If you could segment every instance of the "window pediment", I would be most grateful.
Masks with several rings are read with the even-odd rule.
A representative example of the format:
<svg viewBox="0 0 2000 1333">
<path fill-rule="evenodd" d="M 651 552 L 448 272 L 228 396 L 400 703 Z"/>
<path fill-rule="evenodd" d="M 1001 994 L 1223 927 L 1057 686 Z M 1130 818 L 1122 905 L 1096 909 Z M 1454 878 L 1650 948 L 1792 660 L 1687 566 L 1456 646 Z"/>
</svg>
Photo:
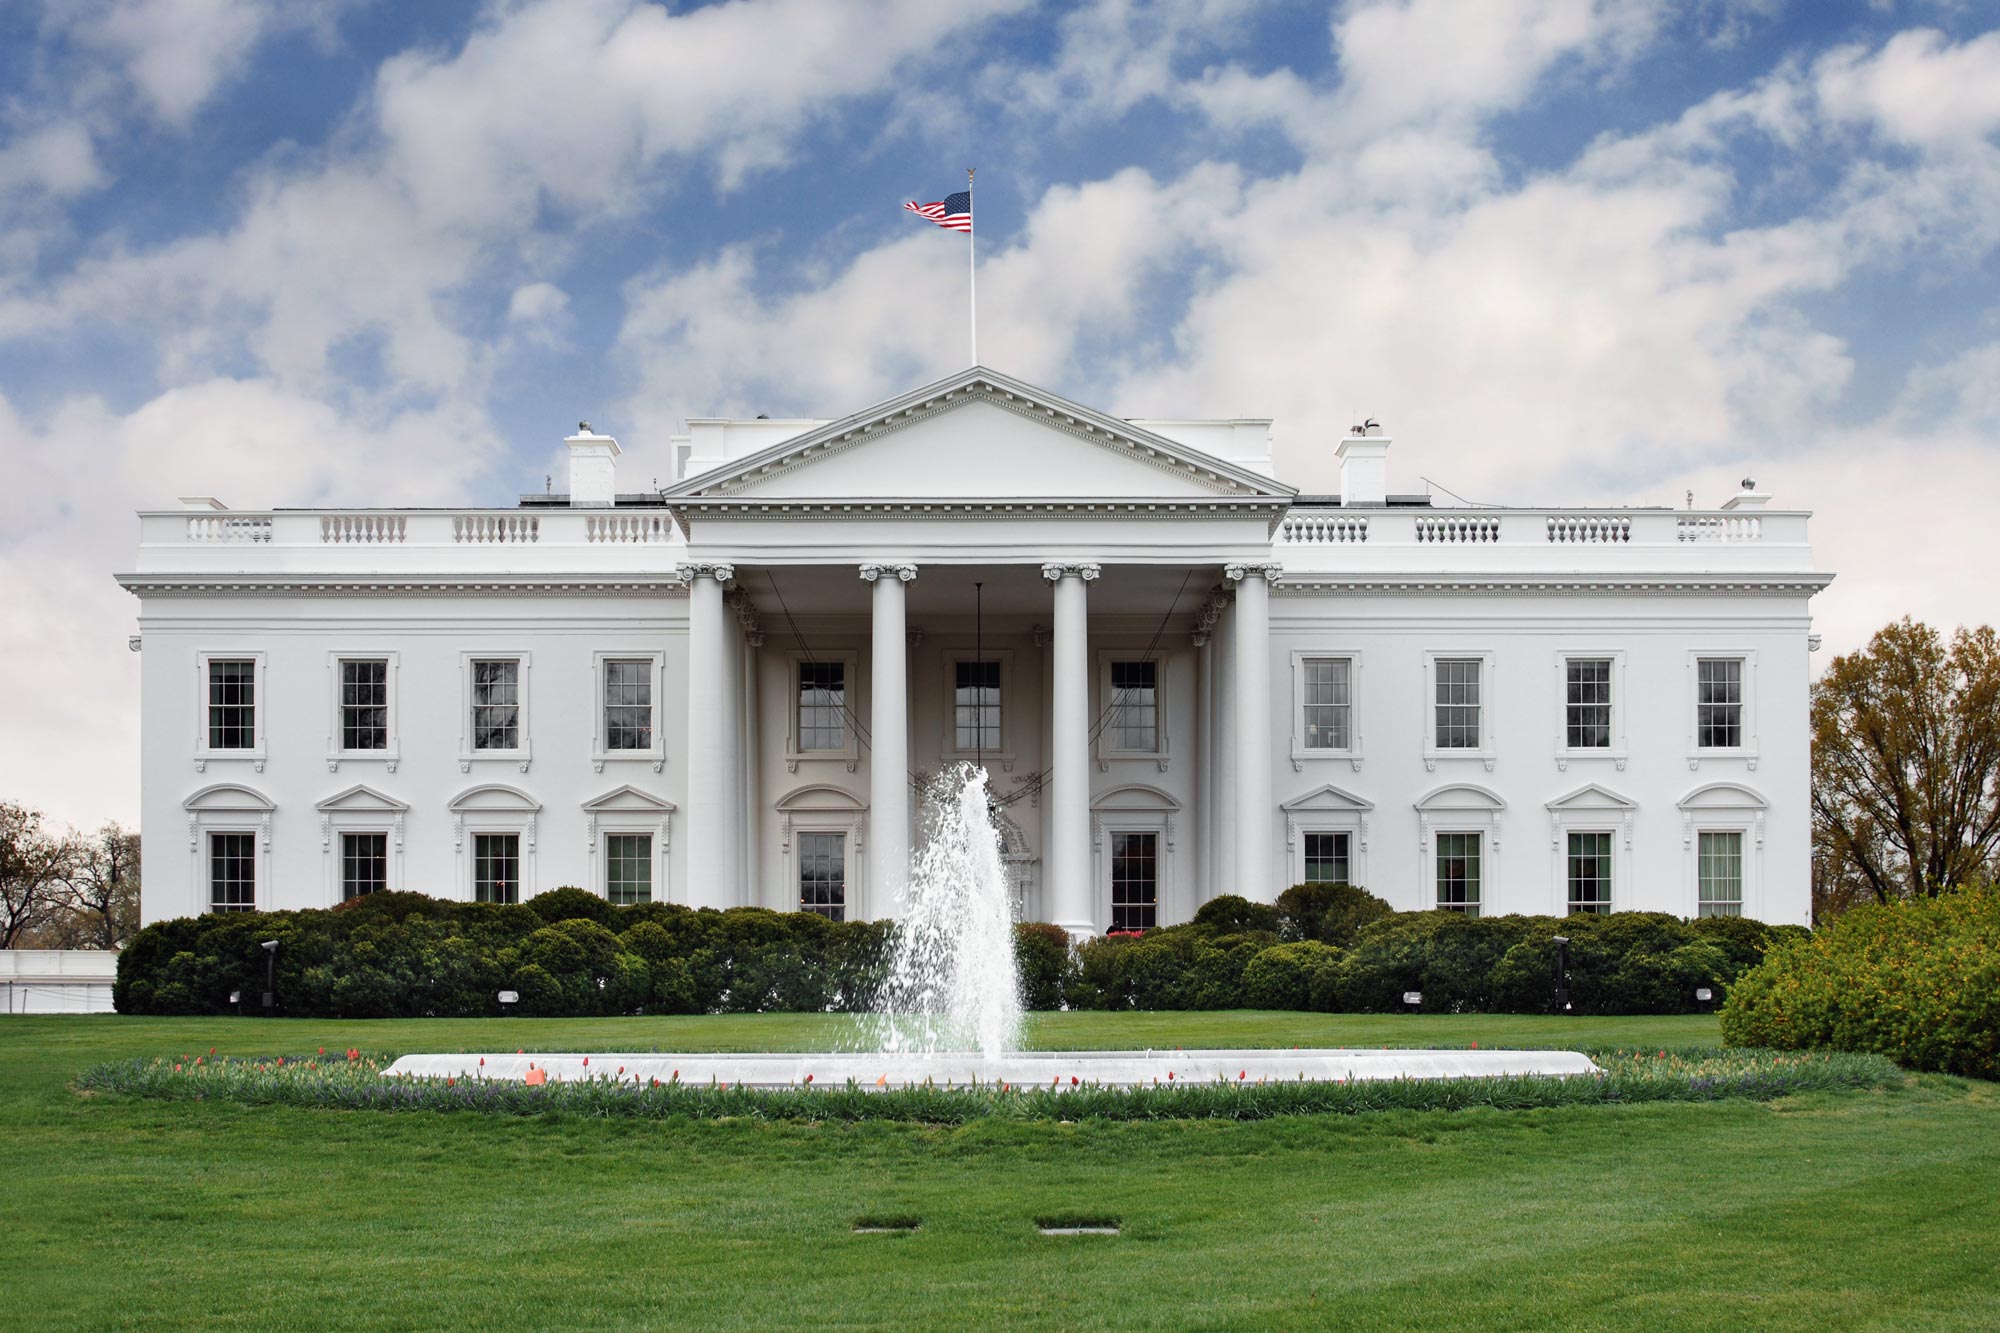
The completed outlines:
<svg viewBox="0 0 2000 1333">
<path fill-rule="evenodd" d="M 1372 802 L 1329 783 L 1282 804 L 1280 808 L 1288 813 L 1338 812 L 1364 812 L 1374 809 Z"/>
<path fill-rule="evenodd" d="M 192 812 L 217 811 L 241 812 L 246 811 L 269 812 L 275 810 L 275 804 L 267 797 L 248 787 L 236 784 L 216 784 L 204 788 L 189 796 L 183 803 L 183 809 Z"/>
<path fill-rule="evenodd" d="M 1768 803 L 1760 794 L 1742 785 L 1726 782 L 1705 784 L 1689 792 L 1677 804 L 1683 811 L 1696 811 L 1704 809 L 1767 809 Z"/>
<path fill-rule="evenodd" d="M 624 784 L 582 804 L 582 810 L 591 813 L 633 812 L 644 813 L 673 813 L 677 808 L 671 801 L 628 784 Z"/>
<path fill-rule="evenodd" d="M 407 812 L 409 806 L 364 784 L 357 784 L 316 803 L 315 808 L 322 812 L 359 811 L 398 813 Z"/>
<path fill-rule="evenodd" d="M 1420 811 L 1469 811 L 1496 812 L 1506 809 L 1505 801 L 1489 789 L 1473 784 L 1447 784 L 1430 792 L 1415 803 L 1415 808 Z"/>
<path fill-rule="evenodd" d="M 1163 810 L 1178 811 L 1182 806 L 1177 799 L 1162 789 L 1146 784 L 1129 784 L 1107 792 L 1093 800 L 1091 808 L 1095 811 L 1103 812 L 1123 810 L 1155 812 Z"/>
<path fill-rule="evenodd" d="M 811 784 L 793 790 L 778 801 L 775 808 L 783 813 L 798 813 L 812 811 L 829 811 L 858 812 L 866 809 L 866 803 L 847 790 L 828 784 Z"/>
<path fill-rule="evenodd" d="M 538 812 L 542 807 L 532 797 L 516 788 L 499 784 L 484 784 L 467 790 L 448 802 L 447 809 L 459 813 L 475 811 L 508 811 L 524 813 Z"/>
<path fill-rule="evenodd" d="M 1547 803 L 1547 808 L 1553 812 L 1592 810 L 1613 810 L 1620 811 L 1636 809 L 1636 803 L 1595 783 L 1585 785 L 1565 795 Z"/>
</svg>

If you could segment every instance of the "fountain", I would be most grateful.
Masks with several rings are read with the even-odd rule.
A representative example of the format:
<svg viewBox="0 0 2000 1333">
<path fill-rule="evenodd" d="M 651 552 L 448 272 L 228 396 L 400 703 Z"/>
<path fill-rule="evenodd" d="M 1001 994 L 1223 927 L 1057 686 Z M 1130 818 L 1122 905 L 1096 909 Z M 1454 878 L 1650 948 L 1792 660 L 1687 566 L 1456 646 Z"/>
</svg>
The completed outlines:
<svg viewBox="0 0 2000 1333">
<path fill-rule="evenodd" d="M 964 763 L 935 778 L 926 793 L 924 838 L 906 888 L 898 895 L 898 924 L 883 988 L 873 1010 L 857 1026 L 857 1048 L 830 1053 L 666 1054 L 649 1053 L 405 1055 L 393 1063 L 384 1076 L 588 1080 L 613 1067 L 636 1086 L 651 1080 L 757 1088 L 850 1086 L 879 1090 L 922 1083 L 1053 1089 L 1283 1080 L 1365 1081 L 1370 1079 L 1593 1074 L 1598 1068 L 1581 1053 L 1556 1051 L 1363 1049 L 1032 1052 L 1020 1050 L 1022 1010 L 1013 944 L 1013 894 L 1004 871 L 985 769 Z"/>
</svg>

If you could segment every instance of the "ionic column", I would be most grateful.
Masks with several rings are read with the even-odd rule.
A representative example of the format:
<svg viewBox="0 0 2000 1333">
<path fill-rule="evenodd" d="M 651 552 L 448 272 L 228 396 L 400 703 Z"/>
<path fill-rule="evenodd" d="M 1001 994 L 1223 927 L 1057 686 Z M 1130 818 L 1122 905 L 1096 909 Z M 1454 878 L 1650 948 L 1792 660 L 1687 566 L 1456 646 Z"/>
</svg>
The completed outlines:
<svg viewBox="0 0 2000 1333">
<path fill-rule="evenodd" d="M 854 916 L 864 919 L 890 916 L 907 882 L 911 849 L 910 787 L 907 769 L 909 709 L 904 585 L 918 577 L 914 563 L 860 565 L 860 577 L 873 585 L 872 623 L 869 877 L 865 901 L 857 904 Z"/>
<path fill-rule="evenodd" d="M 1097 564 L 1045 563 L 1042 575 L 1053 584 L 1051 775 L 1048 813 L 1049 839 L 1045 902 L 1055 923 L 1079 938 L 1096 934 L 1090 843 L 1090 675 L 1087 626 L 1088 604 L 1087 585 L 1102 572 Z"/>
<path fill-rule="evenodd" d="M 735 575 L 729 564 L 697 563 L 678 567 L 689 588 L 688 757 L 686 776 L 688 871 L 686 901 L 693 906 L 723 908 L 735 905 L 737 836 L 734 818 L 736 790 L 731 781 L 731 700 L 737 686 L 731 670 L 730 639 L 733 633 L 724 604 L 724 587 Z"/>
<path fill-rule="evenodd" d="M 1236 870 L 1232 891 L 1256 902 L 1275 902 L 1278 891 L 1271 872 L 1274 822 L 1272 795 L 1268 587 L 1282 575 L 1277 564 L 1237 564 L 1226 567 L 1225 578 L 1236 587 L 1233 633 L 1234 739 L 1237 760 L 1235 778 Z"/>
</svg>

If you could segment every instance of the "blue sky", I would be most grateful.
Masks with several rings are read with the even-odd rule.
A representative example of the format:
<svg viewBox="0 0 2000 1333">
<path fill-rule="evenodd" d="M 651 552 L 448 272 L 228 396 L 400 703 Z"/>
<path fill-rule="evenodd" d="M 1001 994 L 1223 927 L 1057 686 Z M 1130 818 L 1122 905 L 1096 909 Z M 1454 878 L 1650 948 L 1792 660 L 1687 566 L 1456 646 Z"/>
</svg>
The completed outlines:
<svg viewBox="0 0 2000 1333">
<path fill-rule="evenodd" d="M 1963 0 L 1267 0 L 958 0 L 736 0 L 707 6 L 620 1 L 17 0 L 0 13 L 0 572 L 9 588 L 0 688 L 52 705 L 0 729 L 0 761 L 77 752 L 39 797 L 60 818 L 131 817 L 136 770 L 133 605 L 107 578 L 129 560 L 133 509 L 209 492 L 234 505 L 504 502 L 557 466 L 556 441 L 582 417 L 622 438 L 628 485 L 665 475 L 666 436 L 690 413 L 841 414 L 964 362 L 964 240 L 910 219 L 902 202 L 943 197 L 977 164 L 983 360 L 1124 415 L 1272 415 L 1286 477 L 1311 490 L 1331 483 L 1331 441 L 1356 412 L 1391 426 L 1393 483 L 1509 502 L 1715 503 L 1751 474 L 1784 506 L 1814 509 L 1818 558 L 1841 577 L 1814 609 L 1833 651 L 1906 611 L 1945 625 L 1995 619 L 1995 593 L 1980 567 L 2000 461 L 2000 5 Z"/>
</svg>

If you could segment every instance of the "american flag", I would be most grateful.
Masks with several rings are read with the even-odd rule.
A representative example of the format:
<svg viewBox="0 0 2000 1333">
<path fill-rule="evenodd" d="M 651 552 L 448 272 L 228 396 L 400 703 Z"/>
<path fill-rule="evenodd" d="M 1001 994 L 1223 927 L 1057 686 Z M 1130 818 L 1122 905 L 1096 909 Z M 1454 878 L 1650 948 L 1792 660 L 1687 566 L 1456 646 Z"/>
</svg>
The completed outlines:
<svg viewBox="0 0 2000 1333">
<path fill-rule="evenodd" d="M 925 203 L 907 202 L 904 208 L 934 222 L 938 226 L 955 231 L 968 232 L 972 231 L 971 197 L 969 191 L 951 194 L 943 201 Z"/>
</svg>

